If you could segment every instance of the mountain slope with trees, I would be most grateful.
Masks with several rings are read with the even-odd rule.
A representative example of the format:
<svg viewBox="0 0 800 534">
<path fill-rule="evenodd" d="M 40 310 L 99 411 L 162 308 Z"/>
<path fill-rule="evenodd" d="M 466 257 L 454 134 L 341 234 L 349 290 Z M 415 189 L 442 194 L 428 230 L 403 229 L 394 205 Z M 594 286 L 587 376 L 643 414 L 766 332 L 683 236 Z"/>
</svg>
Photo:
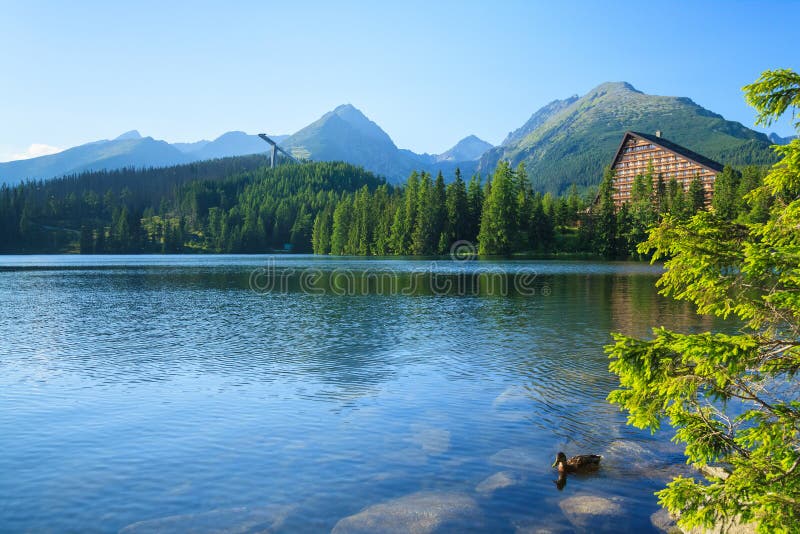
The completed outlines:
<svg viewBox="0 0 800 534">
<path fill-rule="evenodd" d="M 603 83 L 583 96 L 552 102 L 534 114 L 522 129 L 511 133 L 501 145 L 490 150 L 481 158 L 479 169 L 484 172 L 494 169 L 500 160 L 508 160 L 513 166 L 524 162 L 533 180 L 534 189 L 541 191 L 564 192 L 572 183 L 582 186 L 596 185 L 600 180 L 604 166 L 608 165 L 625 131 L 629 130 L 653 133 L 660 129 L 666 138 L 721 163 L 736 166 L 771 164 L 775 159 L 770 140 L 764 135 L 705 109 L 687 98 L 646 95 L 627 83 Z"/>
</svg>

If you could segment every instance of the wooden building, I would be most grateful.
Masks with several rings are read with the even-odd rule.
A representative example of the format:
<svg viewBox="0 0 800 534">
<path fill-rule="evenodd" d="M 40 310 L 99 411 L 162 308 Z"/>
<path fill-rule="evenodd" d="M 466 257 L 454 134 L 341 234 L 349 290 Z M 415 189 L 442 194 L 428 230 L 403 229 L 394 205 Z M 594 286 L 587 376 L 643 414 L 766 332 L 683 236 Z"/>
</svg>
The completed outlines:
<svg viewBox="0 0 800 534">
<path fill-rule="evenodd" d="M 652 175 L 654 191 L 660 175 L 664 183 L 668 184 L 674 177 L 686 192 L 696 175 L 702 180 L 706 198 L 706 204 L 710 203 L 716 175 L 722 171 L 722 165 L 663 138 L 660 131 L 653 135 L 627 131 L 623 137 L 612 164 L 615 175 L 613 184 L 615 205 L 619 206 L 631 200 L 631 193 L 635 176 L 648 174 L 648 167 L 652 164 Z"/>
</svg>

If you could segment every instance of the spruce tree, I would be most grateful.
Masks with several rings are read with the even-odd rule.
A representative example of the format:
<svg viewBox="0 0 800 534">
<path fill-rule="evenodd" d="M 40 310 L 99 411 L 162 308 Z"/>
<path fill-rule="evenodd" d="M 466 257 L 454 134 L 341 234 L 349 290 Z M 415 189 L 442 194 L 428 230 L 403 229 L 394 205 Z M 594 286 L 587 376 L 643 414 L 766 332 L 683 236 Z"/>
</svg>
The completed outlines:
<svg viewBox="0 0 800 534">
<path fill-rule="evenodd" d="M 352 216 L 352 201 L 349 195 L 345 195 L 335 208 L 333 215 L 333 224 L 331 240 L 331 254 L 336 255 L 343 255 L 353 253 L 347 248 Z"/>
<path fill-rule="evenodd" d="M 734 220 L 738 214 L 739 201 L 737 197 L 740 177 L 739 173 L 730 166 L 725 166 L 722 172 L 716 176 L 714 184 L 714 191 L 712 201 L 712 206 L 716 214 L 726 220 Z"/>
<path fill-rule="evenodd" d="M 482 213 L 482 209 L 484 201 L 483 194 L 483 189 L 481 183 L 481 178 L 479 174 L 474 174 L 470 179 L 467 193 L 468 219 L 464 238 L 476 244 L 480 227 Z"/>
<path fill-rule="evenodd" d="M 512 252 L 517 228 L 516 220 L 518 215 L 516 190 L 514 182 L 514 174 L 507 161 L 501 161 L 495 170 L 491 183 L 487 187 L 488 193 L 485 198 L 482 212 L 480 229 L 478 237 L 480 255 L 505 255 Z"/>
<path fill-rule="evenodd" d="M 606 167 L 603 178 L 599 188 L 598 199 L 596 207 L 594 230 L 595 242 L 594 246 L 596 251 L 602 256 L 606 258 L 615 258 L 618 254 L 618 237 L 616 211 L 613 196 L 613 186 L 614 172 L 610 167 Z"/>
<path fill-rule="evenodd" d="M 412 239 L 411 253 L 415 255 L 428 255 L 433 254 L 438 243 L 439 236 L 436 232 L 436 221 L 438 210 L 435 204 L 434 186 L 432 182 L 430 174 L 424 172 L 417 191 L 416 206 L 416 219 Z"/>
</svg>

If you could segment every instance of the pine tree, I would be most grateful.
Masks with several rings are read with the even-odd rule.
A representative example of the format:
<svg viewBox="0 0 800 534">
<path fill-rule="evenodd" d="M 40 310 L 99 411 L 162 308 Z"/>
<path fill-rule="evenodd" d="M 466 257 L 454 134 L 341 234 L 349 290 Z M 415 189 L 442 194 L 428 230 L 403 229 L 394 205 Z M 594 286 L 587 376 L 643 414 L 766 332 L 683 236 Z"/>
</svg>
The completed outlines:
<svg viewBox="0 0 800 534">
<path fill-rule="evenodd" d="M 470 213 L 466 185 L 461 176 L 460 170 L 456 168 L 455 181 L 448 185 L 446 193 L 446 207 L 447 215 L 446 232 L 448 241 L 447 246 L 448 251 L 452 243 L 459 240 L 470 240 Z"/>
<path fill-rule="evenodd" d="M 595 250 L 602 256 L 606 258 L 615 258 L 618 254 L 618 238 L 616 213 L 613 195 L 613 187 L 614 171 L 608 166 L 604 172 L 603 180 L 600 185 L 598 196 L 598 203 L 596 207 L 596 212 L 594 232 L 595 240 Z"/>
<path fill-rule="evenodd" d="M 573 183 L 570 187 L 567 200 L 569 211 L 569 216 L 571 219 L 568 224 L 573 224 L 577 222 L 579 218 L 579 214 L 582 210 L 582 203 L 578 191 L 577 186 Z"/>
<path fill-rule="evenodd" d="M 470 179 L 467 194 L 468 218 L 464 239 L 476 243 L 477 241 L 482 215 L 482 211 L 484 200 L 483 193 L 483 189 L 481 185 L 481 178 L 479 174 L 475 174 Z"/>
<path fill-rule="evenodd" d="M 496 168 L 490 185 L 486 186 L 489 194 L 485 197 L 478 240 L 479 244 L 479 253 L 483 255 L 505 255 L 512 252 L 516 235 L 516 220 L 518 215 L 517 202 L 514 180 L 514 174 L 507 161 L 501 161 Z"/>
<path fill-rule="evenodd" d="M 737 197 L 740 178 L 739 173 L 730 166 L 725 166 L 722 172 L 716 176 L 714 184 L 714 191 L 712 201 L 712 206 L 716 214 L 726 220 L 732 220 L 737 217 L 739 201 Z"/>
<path fill-rule="evenodd" d="M 633 185 L 631 191 L 631 200 L 629 214 L 628 232 L 624 234 L 627 242 L 627 253 L 633 256 L 639 256 L 637 249 L 638 244 L 646 239 L 648 230 L 657 222 L 658 215 L 653 200 L 653 184 L 651 179 L 648 179 L 646 175 L 637 175 L 634 179 Z"/>
<path fill-rule="evenodd" d="M 373 241 L 371 251 L 372 254 L 381 256 L 389 254 L 391 245 L 391 228 L 394 217 L 394 204 L 389 196 L 388 187 L 382 184 L 375 192 L 372 198 L 372 206 L 370 212 L 374 222 Z"/>
<path fill-rule="evenodd" d="M 655 190 L 654 190 L 657 209 L 660 214 L 667 213 L 669 210 L 667 190 L 667 186 L 660 172 L 657 177 Z M 648 167 L 648 175 L 651 175 L 652 164 L 652 160 Z"/>
<path fill-rule="evenodd" d="M 326 205 L 324 209 L 318 213 L 315 219 L 312 231 L 312 249 L 315 254 L 325 255 L 331 252 L 331 236 L 332 216 L 333 212 L 330 205 Z"/>
<path fill-rule="evenodd" d="M 693 214 L 700 210 L 704 209 L 705 205 L 705 192 L 702 180 L 699 176 L 695 176 L 691 182 L 689 188 L 687 198 L 691 213 Z"/>
<path fill-rule="evenodd" d="M 311 249 L 313 226 L 311 216 L 305 205 L 302 205 L 299 211 L 291 230 L 290 238 L 290 242 L 292 246 L 292 250 L 296 252 L 307 252 Z"/>
<path fill-rule="evenodd" d="M 435 204 L 434 189 L 431 177 L 428 173 L 423 173 L 417 192 L 416 205 L 416 219 L 412 239 L 411 253 L 415 255 L 428 255 L 433 254 L 438 243 L 439 236 L 436 232 L 436 218 L 438 210 Z"/>
<path fill-rule="evenodd" d="M 446 228 L 447 218 L 446 193 L 446 189 L 442 172 L 439 171 L 433 186 L 431 203 L 432 203 L 433 218 L 432 239 L 432 251 L 438 254 L 444 254 L 449 248 L 448 237 L 444 233 Z"/>
<path fill-rule="evenodd" d="M 331 240 L 331 254 L 338 255 L 351 254 L 352 252 L 347 248 L 351 222 L 352 218 L 352 201 L 350 197 L 346 195 L 337 205 L 333 214 L 333 224 Z"/>
<path fill-rule="evenodd" d="M 400 199 L 394 215 L 390 233 L 389 244 L 391 252 L 396 255 L 403 255 L 408 254 L 408 249 L 406 245 L 406 236 L 408 233 L 406 226 L 407 220 L 407 206 L 405 196 Z M 407 197 L 408 191 L 406 188 L 405 194 Z"/>
</svg>

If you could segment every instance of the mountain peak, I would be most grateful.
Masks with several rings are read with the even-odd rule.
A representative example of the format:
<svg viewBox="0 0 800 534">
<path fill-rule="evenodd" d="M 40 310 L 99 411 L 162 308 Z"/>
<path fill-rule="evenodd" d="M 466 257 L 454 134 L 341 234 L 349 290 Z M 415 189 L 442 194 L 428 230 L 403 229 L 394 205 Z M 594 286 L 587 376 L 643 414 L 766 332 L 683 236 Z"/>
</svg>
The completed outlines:
<svg viewBox="0 0 800 534">
<path fill-rule="evenodd" d="M 334 113 L 347 112 L 355 111 L 360 113 L 360 112 L 356 107 L 349 103 L 345 103 L 347 104 L 342 104 L 336 107 L 333 111 Z"/>
<path fill-rule="evenodd" d="M 352 124 L 356 125 L 361 124 L 361 125 L 374 124 L 357 108 L 350 103 L 337 106 L 330 114 L 335 115 Z"/>
<path fill-rule="evenodd" d="M 130 130 L 116 137 L 114 140 L 130 140 L 141 139 L 142 137 L 138 130 Z"/>
<path fill-rule="evenodd" d="M 461 140 L 449 150 L 437 156 L 436 160 L 440 162 L 445 161 L 477 161 L 485 152 L 494 146 L 472 134 Z"/>
<path fill-rule="evenodd" d="M 310 125 L 297 132 L 286 141 L 288 146 L 308 149 L 313 155 L 314 151 L 309 146 L 305 146 L 309 138 L 317 136 L 317 132 L 324 130 L 328 132 L 325 136 L 332 140 L 336 137 L 340 138 L 338 142 L 353 135 L 366 139 L 371 139 L 396 150 L 396 148 L 392 140 L 376 123 L 372 121 L 362 112 L 351 104 L 343 104 L 326 113 L 319 119 Z"/>
<path fill-rule="evenodd" d="M 599 95 L 613 93 L 631 93 L 644 94 L 629 83 L 627 82 L 622 81 L 618 82 L 605 82 L 590 90 L 587 96 Z"/>
</svg>

